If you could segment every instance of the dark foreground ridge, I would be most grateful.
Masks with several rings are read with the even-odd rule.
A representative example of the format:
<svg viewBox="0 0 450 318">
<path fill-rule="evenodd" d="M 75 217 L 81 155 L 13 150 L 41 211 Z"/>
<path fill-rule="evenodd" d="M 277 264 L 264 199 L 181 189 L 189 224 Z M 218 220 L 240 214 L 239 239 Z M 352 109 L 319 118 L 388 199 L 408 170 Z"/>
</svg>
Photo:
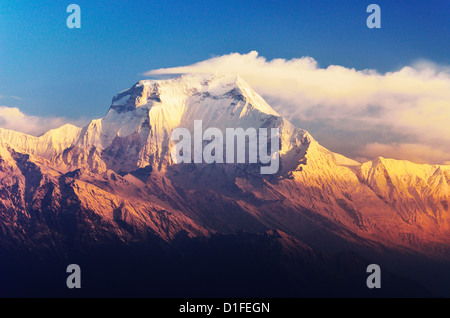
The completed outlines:
<svg viewBox="0 0 450 318">
<path fill-rule="evenodd" d="M 304 297 L 308 298 L 321 297 L 432 297 L 440 296 L 432 293 L 417 283 L 383 270 L 382 289 L 369 289 L 366 285 L 366 267 L 369 262 L 352 252 L 330 255 L 304 250 L 298 246 L 294 249 L 290 246 L 286 249 L 286 241 L 275 232 L 261 234 L 241 233 L 230 235 L 214 235 L 209 238 L 190 238 L 180 235 L 169 245 L 156 238 L 151 238 L 145 243 L 140 242 L 132 245 L 111 244 L 80 249 L 75 248 L 63 259 L 58 255 L 34 255 L 30 252 L 11 253 L 3 250 L 1 254 L 2 261 L 0 267 L 1 297 L 165 297 L 171 298 L 183 297 Z M 81 266 L 81 289 L 69 289 L 66 285 L 66 266 L 72 262 Z"/>
</svg>

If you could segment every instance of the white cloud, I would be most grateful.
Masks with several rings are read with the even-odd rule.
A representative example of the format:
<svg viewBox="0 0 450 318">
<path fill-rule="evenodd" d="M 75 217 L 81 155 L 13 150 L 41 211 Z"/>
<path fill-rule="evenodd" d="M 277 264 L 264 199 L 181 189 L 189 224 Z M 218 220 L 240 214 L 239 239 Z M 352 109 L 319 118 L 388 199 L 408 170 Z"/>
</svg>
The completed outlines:
<svg viewBox="0 0 450 318">
<path fill-rule="evenodd" d="M 0 106 L 0 128 L 9 129 L 37 136 L 51 129 L 59 127 L 69 122 L 75 125 L 80 125 L 78 124 L 84 123 L 84 120 L 75 121 L 67 119 L 63 117 L 43 117 L 28 115 L 21 112 L 19 108 L 16 107 Z"/>
<path fill-rule="evenodd" d="M 396 145 L 402 144 L 401 150 L 398 154 L 402 159 L 411 159 L 403 148 L 413 145 L 421 145 L 436 149 L 444 153 L 450 153 L 450 85 L 450 68 L 441 67 L 427 61 L 420 61 L 397 71 L 381 74 L 373 70 L 357 70 L 336 65 L 321 68 L 313 58 L 305 57 L 290 59 L 275 59 L 268 61 L 253 51 L 247 54 L 234 53 L 216 57 L 190 65 L 149 71 L 145 75 L 154 76 L 169 74 L 198 73 L 232 73 L 239 74 L 281 114 L 302 127 L 315 125 L 310 131 L 313 135 L 333 134 L 334 129 L 341 134 L 349 137 L 340 141 L 346 145 L 335 145 L 334 149 L 346 149 L 352 146 L 352 136 L 360 132 L 362 126 L 367 139 L 362 141 L 358 139 L 358 149 L 343 154 L 355 157 L 368 155 L 366 145 L 371 143 L 392 144 L 392 156 Z M 333 122 L 333 127 L 316 125 L 319 122 Z M 380 127 L 390 133 L 389 141 L 385 141 L 386 132 L 380 132 Z M 429 157 L 430 161 L 439 161 L 440 156 Z"/>
</svg>

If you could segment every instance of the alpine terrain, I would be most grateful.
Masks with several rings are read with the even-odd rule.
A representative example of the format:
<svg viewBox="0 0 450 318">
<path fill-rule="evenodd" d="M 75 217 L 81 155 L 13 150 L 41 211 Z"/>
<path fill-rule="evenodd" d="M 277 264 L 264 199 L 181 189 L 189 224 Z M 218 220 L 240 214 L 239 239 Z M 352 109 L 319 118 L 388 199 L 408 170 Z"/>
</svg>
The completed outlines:
<svg viewBox="0 0 450 318">
<path fill-rule="evenodd" d="M 163 80 L 143 80 L 116 95 L 106 115 L 81 128 L 68 124 L 37 137 L 0 128 L 0 292 L 1 296 L 54 295 L 117 296 L 284 296 L 289 297 L 308 296 L 450 296 L 450 166 L 418 164 L 379 157 L 369 162 L 360 163 L 325 149 L 306 131 L 296 127 L 277 113 L 242 78 L 232 75 L 184 75 L 178 78 Z M 276 174 L 260 174 L 260 163 L 175 163 L 170 154 L 178 140 L 170 140 L 174 128 L 185 127 L 194 135 L 194 120 L 202 120 L 203 130 L 214 126 L 225 133 L 226 128 L 278 128 L 280 133 L 280 163 Z M 79 264 L 82 270 L 82 289 L 75 291 L 65 286 L 67 264 Z M 369 289 L 366 285 L 368 264 L 379 264 L 382 271 L 382 289 Z"/>
</svg>

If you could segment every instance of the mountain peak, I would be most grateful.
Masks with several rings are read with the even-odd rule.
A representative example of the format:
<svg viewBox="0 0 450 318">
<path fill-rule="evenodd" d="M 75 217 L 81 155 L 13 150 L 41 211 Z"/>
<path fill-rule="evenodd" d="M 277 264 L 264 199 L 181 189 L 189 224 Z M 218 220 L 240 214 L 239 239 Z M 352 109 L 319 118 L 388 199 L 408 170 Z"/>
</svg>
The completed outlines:
<svg viewBox="0 0 450 318">
<path fill-rule="evenodd" d="M 110 108 L 118 113 L 122 113 L 134 110 L 139 107 L 156 103 L 162 103 L 162 100 L 170 101 L 172 97 L 178 98 L 199 97 L 202 99 L 209 98 L 216 99 L 224 99 L 226 98 L 250 103 L 258 106 L 259 110 L 270 115 L 280 116 L 239 76 L 234 74 L 187 74 L 176 78 L 161 80 L 143 80 L 139 81 L 130 88 L 122 91 L 114 96 Z"/>
<path fill-rule="evenodd" d="M 61 152 L 72 145 L 77 139 L 81 132 L 82 128 L 76 126 L 71 124 L 65 124 L 57 128 L 52 129 L 37 137 L 16 131 L 0 128 L 0 140 L 7 142 L 9 146 L 19 151 L 47 158 L 51 157 Z"/>
</svg>

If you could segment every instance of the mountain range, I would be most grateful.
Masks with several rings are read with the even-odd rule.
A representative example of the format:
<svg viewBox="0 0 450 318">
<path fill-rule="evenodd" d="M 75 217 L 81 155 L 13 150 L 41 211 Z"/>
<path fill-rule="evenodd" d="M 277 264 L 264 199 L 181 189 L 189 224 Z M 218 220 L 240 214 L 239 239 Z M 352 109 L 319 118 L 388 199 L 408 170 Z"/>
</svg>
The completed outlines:
<svg viewBox="0 0 450 318">
<path fill-rule="evenodd" d="M 103 118 L 93 120 L 82 128 L 67 124 L 38 137 L 0 128 L 0 255 L 5 260 L 0 267 L 0 278 L 4 283 L 0 293 L 7 296 L 69 293 L 64 286 L 64 264 L 79 263 L 86 278 L 80 293 L 84 295 L 193 296 L 217 295 L 224 296 L 420 296 L 449 295 L 450 275 L 447 270 L 450 263 L 450 166 L 421 164 L 379 157 L 363 164 L 324 148 L 306 131 L 296 127 L 276 112 L 239 75 L 201 74 L 162 80 L 143 80 L 114 96 L 110 108 Z M 278 128 L 280 133 L 280 169 L 273 175 L 260 175 L 259 164 L 233 163 L 174 163 L 170 153 L 175 144 L 171 137 L 172 130 L 181 126 L 193 131 L 194 120 L 202 120 L 203 128 Z M 366 266 L 372 263 L 380 264 L 383 271 L 383 286 L 379 291 L 366 288 Z"/>
</svg>

